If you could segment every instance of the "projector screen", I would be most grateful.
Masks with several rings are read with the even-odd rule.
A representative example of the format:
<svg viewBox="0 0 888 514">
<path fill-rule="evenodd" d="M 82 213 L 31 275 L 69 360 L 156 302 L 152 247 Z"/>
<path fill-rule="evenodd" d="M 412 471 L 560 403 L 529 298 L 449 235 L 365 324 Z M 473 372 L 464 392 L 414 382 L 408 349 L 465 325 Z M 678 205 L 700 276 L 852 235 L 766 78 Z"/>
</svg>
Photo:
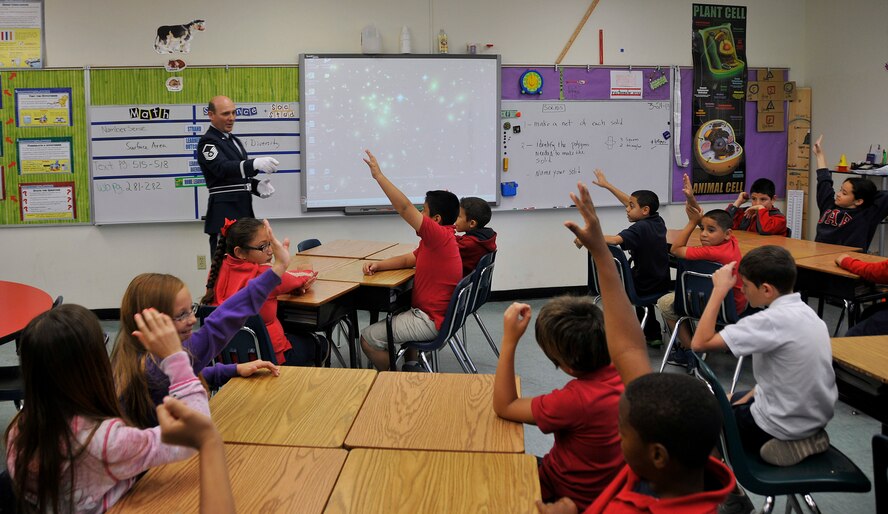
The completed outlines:
<svg viewBox="0 0 888 514">
<path fill-rule="evenodd" d="M 499 199 L 499 134 L 500 105 L 499 56 L 403 55 L 364 56 L 360 55 L 302 54 L 300 61 L 301 167 L 304 210 L 341 208 L 358 211 L 354 208 L 390 205 L 362 159 L 365 148 L 374 153 L 384 174 L 416 204 L 423 204 L 425 191 L 439 189 L 452 190 L 458 197 L 476 196 L 495 204 Z"/>
</svg>

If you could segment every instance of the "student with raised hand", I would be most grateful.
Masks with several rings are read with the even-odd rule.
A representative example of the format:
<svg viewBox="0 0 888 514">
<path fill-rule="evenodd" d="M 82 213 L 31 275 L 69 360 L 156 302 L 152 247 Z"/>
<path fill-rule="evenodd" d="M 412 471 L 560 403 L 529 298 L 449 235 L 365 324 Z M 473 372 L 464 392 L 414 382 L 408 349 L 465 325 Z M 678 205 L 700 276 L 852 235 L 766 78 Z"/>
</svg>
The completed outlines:
<svg viewBox="0 0 888 514">
<path fill-rule="evenodd" d="M 218 355 L 249 317 L 258 314 L 272 291 L 281 284 L 281 278 L 288 268 L 290 259 L 288 238 L 282 243 L 275 238 L 266 219 L 264 223 L 273 248 L 274 262 L 271 268 L 249 282 L 246 287 L 227 300 L 205 319 L 200 330 L 192 333 L 197 305 L 192 303 L 191 293 L 181 280 L 171 275 L 148 273 L 135 277 L 128 287 L 121 302 L 121 329 L 111 355 L 112 366 L 117 392 L 126 415 L 137 426 L 145 428 L 157 425 L 155 406 L 162 402 L 168 383 L 153 357 L 146 352 L 131 334 L 134 328 L 131 316 L 147 308 L 154 308 L 171 317 L 183 347 L 191 356 L 194 373 L 200 373 L 210 388 L 218 388 L 234 376 L 250 376 L 261 370 L 267 370 L 277 377 L 280 368 L 268 361 L 253 361 L 241 364 L 206 366 Z"/>
<path fill-rule="evenodd" d="M 565 223 L 591 253 L 598 269 L 604 307 L 608 351 L 627 388 L 619 403 L 619 428 L 626 465 L 610 485 L 585 512 L 590 513 L 631 513 L 666 512 L 713 513 L 734 487 L 735 481 L 731 472 L 724 464 L 710 456 L 721 429 L 721 417 L 716 399 L 702 382 L 683 374 L 652 374 L 643 336 L 621 284 L 587 189 L 579 183 L 579 198 L 571 193 L 571 198 L 585 220 L 584 228 L 571 221 Z M 578 508 L 572 500 L 563 498 L 554 503 L 537 502 L 538 511 L 545 514 L 578 513 Z"/>
<path fill-rule="evenodd" d="M 162 444 L 160 428 L 143 429 L 131 426 L 118 401 L 101 326 L 94 314 L 79 305 L 67 304 L 43 313 L 30 322 L 20 337 L 20 362 L 25 395 L 23 409 L 15 417 L 6 432 L 7 463 L 19 503 L 19 512 L 105 512 L 126 493 L 139 475 L 151 467 L 185 459 L 194 453 L 190 449 Z M 188 355 L 184 352 L 172 319 L 152 308 L 134 315 L 135 329 L 132 335 L 158 363 L 158 368 L 170 385 L 164 393 L 180 399 L 183 404 L 204 415 L 208 414 L 207 394 L 191 368 Z"/>
<path fill-rule="evenodd" d="M 419 247 L 413 252 L 379 261 L 367 261 L 363 266 L 363 274 L 370 275 L 378 271 L 416 267 L 410 310 L 398 314 L 392 318 L 393 339 L 390 344 L 397 344 L 408 341 L 423 341 L 435 339 L 443 322 L 449 302 L 455 287 L 463 277 L 463 266 L 455 236 L 454 224 L 459 214 L 459 201 L 453 193 L 441 190 L 427 191 L 422 213 L 417 209 L 404 194 L 383 174 L 375 156 L 367 149 L 364 161 L 368 166 L 371 174 L 398 213 L 416 232 L 420 239 Z M 384 319 L 367 327 L 361 333 L 361 345 L 364 352 L 378 370 L 389 369 L 388 341 L 386 323 Z M 415 361 L 415 355 L 408 352 L 404 370 L 423 370 Z"/>
<path fill-rule="evenodd" d="M 161 432 L 161 438 L 164 443 L 192 448 L 199 451 L 200 473 L 200 514 L 232 514 L 236 511 L 230 484 L 222 439 L 210 418 L 189 407 L 185 403 L 168 395 L 161 405 L 157 405 L 157 416 Z"/>
<path fill-rule="evenodd" d="M 817 204 L 821 214 L 817 224 L 815 241 L 861 248 L 867 251 L 878 225 L 888 214 L 888 192 L 878 190 L 871 180 L 862 177 L 850 178 L 844 180 L 838 192 L 834 190 L 832 174 L 828 167 L 826 157 L 822 147 L 822 134 L 811 148 L 817 163 Z"/>
</svg>

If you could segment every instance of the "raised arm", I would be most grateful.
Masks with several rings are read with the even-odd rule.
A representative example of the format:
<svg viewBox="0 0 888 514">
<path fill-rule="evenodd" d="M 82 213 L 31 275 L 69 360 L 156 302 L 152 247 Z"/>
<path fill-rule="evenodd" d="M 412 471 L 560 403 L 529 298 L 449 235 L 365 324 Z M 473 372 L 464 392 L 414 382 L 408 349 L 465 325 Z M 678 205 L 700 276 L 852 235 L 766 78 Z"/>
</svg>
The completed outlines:
<svg viewBox="0 0 888 514">
<path fill-rule="evenodd" d="M 817 169 L 828 168 L 826 157 L 824 152 L 822 148 L 822 143 L 823 135 L 821 134 L 815 143 L 812 147 L 812 151 L 815 156 L 817 165 Z"/>
<path fill-rule="evenodd" d="M 683 176 L 683 186 L 682 190 L 686 198 L 688 205 L 693 206 L 696 210 L 703 211 L 696 199 L 693 191 L 693 187 L 689 177 L 686 173 Z"/>
<path fill-rule="evenodd" d="M 736 260 L 723 266 L 713 274 L 713 291 L 695 330 L 690 347 L 695 351 L 702 352 L 727 348 L 725 342 L 716 329 L 718 314 L 724 299 L 731 290 L 736 281 L 734 274 L 734 269 L 737 264 Z"/>
<path fill-rule="evenodd" d="M 565 222 L 565 226 L 573 232 L 590 252 L 597 267 L 604 310 L 606 338 L 610 356 L 624 383 L 628 384 L 637 377 L 650 373 L 651 369 L 644 338 L 634 310 L 627 297 L 610 252 L 607 248 L 598 217 L 587 188 L 584 184 L 578 183 L 579 197 L 572 192 L 570 196 L 585 221 L 585 226 L 581 227 L 571 221 Z"/>
<path fill-rule="evenodd" d="M 687 244 L 690 237 L 699 224 L 702 217 L 702 211 L 697 207 L 692 206 L 688 203 L 685 208 L 689 221 L 672 243 L 670 253 L 680 258 L 684 258 L 686 254 Z"/>
<path fill-rule="evenodd" d="M 365 150 L 368 157 L 363 160 L 370 169 L 372 178 L 375 179 L 395 209 L 407 223 L 417 231 L 418 231 L 422 223 L 422 214 L 409 200 L 388 178 L 384 176 L 375 157 L 369 150 Z"/>
<path fill-rule="evenodd" d="M 609 191 L 625 206 L 629 204 L 631 196 L 627 194 L 610 183 L 607 179 L 603 171 L 599 169 L 595 169 L 594 172 L 596 179 L 592 181 L 592 183 Z"/>
<path fill-rule="evenodd" d="M 514 366 L 515 353 L 518 342 L 526 330 L 531 318 L 531 306 L 521 303 L 513 303 L 504 313 L 504 330 L 495 377 L 493 397 L 493 407 L 495 412 L 499 417 L 512 421 L 524 423 L 534 423 L 531 407 L 532 398 L 519 398 L 516 384 Z"/>
</svg>

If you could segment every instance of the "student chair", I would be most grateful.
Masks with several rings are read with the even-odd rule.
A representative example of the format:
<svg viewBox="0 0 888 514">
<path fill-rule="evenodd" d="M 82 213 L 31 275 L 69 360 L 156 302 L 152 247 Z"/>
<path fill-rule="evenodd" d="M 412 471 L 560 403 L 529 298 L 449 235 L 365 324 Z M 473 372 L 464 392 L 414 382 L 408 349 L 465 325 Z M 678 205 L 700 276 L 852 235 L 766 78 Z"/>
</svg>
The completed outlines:
<svg viewBox="0 0 888 514">
<path fill-rule="evenodd" d="M 487 302 L 492 288 L 492 278 L 495 264 L 496 254 L 496 250 L 484 255 L 480 260 L 472 274 L 473 279 L 472 283 L 473 293 L 468 312 L 473 316 L 496 357 L 499 358 L 499 352 L 495 342 L 477 312 L 479 308 Z M 465 324 L 463 327 L 463 337 L 465 340 Z"/>
<path fill-rule="evenodd" d="M 712 276 L 722 265 L 714 262 L 694 260 L 678 259 L 677 278 L 675 286 L 675 301 L 674 308 L 679 317 L 673 330 L 660 367 L 660 373 L 664 370 L 673 347 L 678 337 L 679 329 L 682 323 L 688 323 L 693 329 L 693 324 L 699 320 L 712 294 L 713 287 Z M 729 292 L 722 303 L 717 320 L 717 327 L 735 323 L 740 319 L 737 314 L 733 294 Z M 739 376 L 739 363 L 735 375 Z"/>
<path fill-rule="evenodd" d="M 640 324 L 643 329 L 657 301 L 666 291 L 648 295 L 638 295 L 635 287 L 630 265 L 625 253 L 620 247 L 613 245 L 608 245 L 624 288 L 631 304 L 643 308 L 644 314 Z M 600 300 L 601 294 L 597 270 L 591 253 L 587 252 L 588 270 L 587 282 L 590 295 L 594 296 L 596 305 Z"/>
<path fill-rule="evenodd" d="M 22 381 L 21 371 L 19 363 L 14 365 L 0 366 L 0 401 L 12 401 L 17 411 L 21 410 L 23 406 L 24 390 L 24 385 Z M 63 302 L 63 296 L 59 295 L 53 302 L 50 309 L 60 306 Z M 17 338 L 15 342 L 16 348 L 17 357 L 19 353 L 19 342 Z"/>
<path fill-rule="evenodd" d="M 875 487 L 875 492 L 876 512 L 881 513 L 888 512 L 888 436 L 880 434 L 875 434 L 872 439 L 873 467 Z"/>
<path fill-rule="evenodd" d="M 707 383 L 717 400 L 723 417 L 723 428 L 718 448 L 734 473 L 738 483 L 747 490 L 767 498 L 761 512 L 768 514 L 772 511 L 776 496 L 787 496 L 787 514 L 793 510 L 802 513 L 801 505 L 805 504 L 811 512 L 820 512 L 811 494 L 817 492 L 869 492 L 871 485 L 864 473 L 844 454 L 831 445 L 827 452 L 811 456 L 795 466 L 782 467 L 771 465 L 763 461 L 757 452 L 749 452 L 743 446 L 731 404 L 724 390 L 712 371 L 705 362 L 697 358 L 696 374 Z"/>
<path fill-rule="evenodd" d="M 297 252 L 301 252 L 321 245 L 321 242 L 317 239 L 305 239 L 307 240 L 300 241 L 297 245 Z"/>
<path fill-rule="evenodd" d="M 275 354 L 264 322 L 258 314 L 247 318 L 244 326 L 236 333 L 220 353 L 217 359 L 226 364 L 245 363 L 254 360 L 265 360 L 277 364 Z M 202 326 L 205 319 L 215 310 L 216 306 L 201 305 L 198 309 L 197 316 Z"/>
<path fill-rule="evenodd" d="M 472 297 L 473 276 L 470 274 L 462 279 L 455 288 L 450 300 L 443 322 L 436 338 L 428 341 L 412 341 L 402 344 L 394 360 L 395 364 L 409 349 L 417 350 L 420 358 L 425 368 L 430 371 L 437 372 L 438 366 L 437 351 L 448 344 L 464 372 L 477 373 L 477 369 L 465 349 L 458 333 L 467 318 Z M 430 363 L 427 355 L 432 355 Z M 393 336 L 388 333 L 390 342 Z"/>
</svg>

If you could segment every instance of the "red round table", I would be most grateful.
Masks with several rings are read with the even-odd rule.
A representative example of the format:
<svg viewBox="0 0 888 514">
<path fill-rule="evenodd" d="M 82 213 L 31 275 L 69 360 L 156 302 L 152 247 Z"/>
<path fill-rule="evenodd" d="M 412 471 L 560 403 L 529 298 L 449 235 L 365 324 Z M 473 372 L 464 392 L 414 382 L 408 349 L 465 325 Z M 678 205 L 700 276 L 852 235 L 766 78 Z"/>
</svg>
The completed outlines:
<svg viewBox="0 0 888 514">
<path fill-rule="evenodd" d="M 23 328 L 36 316 L 50 309 L 52 305 L 52 299 L 49 294 L 37 288 L 27 285 L 14 282 L 0 281 L 0 344 L 7 342 L 16 338 Z"/>
</svg>

